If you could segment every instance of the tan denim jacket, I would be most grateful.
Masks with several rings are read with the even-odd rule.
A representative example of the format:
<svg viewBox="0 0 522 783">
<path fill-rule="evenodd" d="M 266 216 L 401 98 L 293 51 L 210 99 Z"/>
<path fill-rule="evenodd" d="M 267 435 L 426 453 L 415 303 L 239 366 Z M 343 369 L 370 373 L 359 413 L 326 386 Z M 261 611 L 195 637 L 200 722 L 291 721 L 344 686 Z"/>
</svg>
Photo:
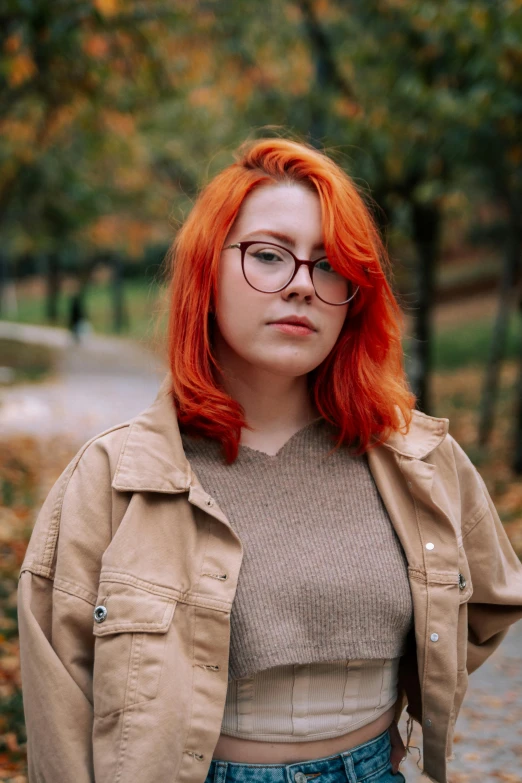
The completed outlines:
<svg viewBox="0 0 522 783">
<path fill-rule="evenodd" d="M 154 403 L 137 417 L 99 434 L 83 446 L 54 485 L 40 511 L 20 573 L 18 600 L 23 697 L 28 729 L 29 783 L 204 783 L 220 731 L 227 689 L 231 611 L 243 555 L 242 543 L 217 504 L 202 487 L 184 455 L 167 375 Z M 466 689 L 468 676 L 497 648 L 510 625 L 522 616 L 522 570 L 480 476 L 457 442 L 448 433 L 448 420 L 416 412 L 408 435 L 396 434 L 368 453 L 369 465 L 407 557 L 414 612 L 414 629 L 401 662 L 397 719 L 406 705 L 409 715 L 422 724 L 425 774 L 438 783 L 446 783 L 446 759 L 451 756 L 453 729 Z"/>
</svg>

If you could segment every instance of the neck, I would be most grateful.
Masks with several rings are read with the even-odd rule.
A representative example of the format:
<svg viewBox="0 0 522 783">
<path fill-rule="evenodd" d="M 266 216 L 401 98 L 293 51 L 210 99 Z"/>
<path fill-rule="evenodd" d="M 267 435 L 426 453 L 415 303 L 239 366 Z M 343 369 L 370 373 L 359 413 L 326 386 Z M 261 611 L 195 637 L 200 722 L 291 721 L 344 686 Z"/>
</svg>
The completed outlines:
<svg viewBox="0 0 522 783">
<path fill-rule="evenodd" d="M 311 401 L 307 385 L 307 375 L 291 377 L 249 365 L 245 367 L 238 366 L 238 362 L 224 361 L 220 356 L 220 365 L 223 370 L 223 386 L 226 392 L 242 406 L 247 424 L 256 433 L 268 436 L 289 435 L 319 417 L 319 413 Z M 242 441 L 246 433 L 243 429 Z"/>
</svg>

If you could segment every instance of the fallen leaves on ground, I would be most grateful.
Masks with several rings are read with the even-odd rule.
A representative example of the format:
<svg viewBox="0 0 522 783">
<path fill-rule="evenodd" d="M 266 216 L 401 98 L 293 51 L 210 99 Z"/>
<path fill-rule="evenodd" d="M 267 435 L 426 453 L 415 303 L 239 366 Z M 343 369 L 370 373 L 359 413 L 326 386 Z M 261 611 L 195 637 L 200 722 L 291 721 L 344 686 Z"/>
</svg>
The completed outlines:
<svg viewBox="0 0 522 783">
<path fill-rule="evenodd" d="M 31 437 L 24 436 L 0 441 L 0 780 L 8 780 L 12 783 L 27 783 L 26 772 L 26 738 L 23 714 L 19 654 L 17 615 L 17 580 L 37 512 L 49 490 L 77 449 L 77 445 L 56 439 L 43 443 Z"/>
</svg>

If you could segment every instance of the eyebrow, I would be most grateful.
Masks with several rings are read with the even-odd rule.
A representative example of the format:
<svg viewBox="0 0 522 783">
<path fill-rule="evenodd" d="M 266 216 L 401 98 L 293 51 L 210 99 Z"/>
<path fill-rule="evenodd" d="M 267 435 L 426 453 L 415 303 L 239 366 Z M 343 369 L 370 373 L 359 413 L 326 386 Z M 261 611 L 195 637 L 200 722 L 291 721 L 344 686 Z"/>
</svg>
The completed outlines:
<svg viewBox="0 0 522 783">
<path fill-rule="evenodd" d="M 288 235 L 284 233 L 272 230 L 264 229 L 258 229 L 246 235 L 246 237 L 250 237 L 255 234 L 256 235 L 262 234 L 263 235 L 267 235 L 276 239 L 286 244 L 295 249 L 296 242 Z M 312 249 L 315 250 L 323 250 L 325 249 L 323 241 L 314 245 Z"/>
</svg>

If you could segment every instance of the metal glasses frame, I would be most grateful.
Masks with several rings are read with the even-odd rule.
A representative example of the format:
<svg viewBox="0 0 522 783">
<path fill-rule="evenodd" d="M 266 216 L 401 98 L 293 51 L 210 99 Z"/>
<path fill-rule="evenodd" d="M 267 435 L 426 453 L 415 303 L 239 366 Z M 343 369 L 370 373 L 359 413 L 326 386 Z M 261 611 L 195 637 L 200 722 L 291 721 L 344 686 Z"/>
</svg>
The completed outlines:
<svg viewBox="0 0 522 783">
<path fill-rule="evenodd" d="M 302 265 L 308 266 L 314 290 L 318 298 L 327 304 L 334 306 L 344 305 L 352 300 L 360 289 L 358 285 L 353 294 L 346 300 L 340 303 L 335 303 L 329 302 L 321 297 L 318 293 L 313 282 L 313 271 L 316 264 L 324 260 L 328 260 L 327 255 L 313 261 L 298 259 L 292 251 L 285 247 L 277 244 L 260 240 L 249 240 L 231 244 L 222 249 L 239 248 L 241 252 L 241 262 L 243 274 L 247 283 L 255 290 L 264 293 L 275 293 L 285 289 L 293 280 Z M 268 292 L 258 289 L 250 283 L 245 273 L 244 264 L 246 251 L 250 246 L 255 244 L 260 244 L 281 249 L 288 253 L 293 257 L 295 265 L 294 272 L 286 284 L 274 291 Z"/>
</svg>

